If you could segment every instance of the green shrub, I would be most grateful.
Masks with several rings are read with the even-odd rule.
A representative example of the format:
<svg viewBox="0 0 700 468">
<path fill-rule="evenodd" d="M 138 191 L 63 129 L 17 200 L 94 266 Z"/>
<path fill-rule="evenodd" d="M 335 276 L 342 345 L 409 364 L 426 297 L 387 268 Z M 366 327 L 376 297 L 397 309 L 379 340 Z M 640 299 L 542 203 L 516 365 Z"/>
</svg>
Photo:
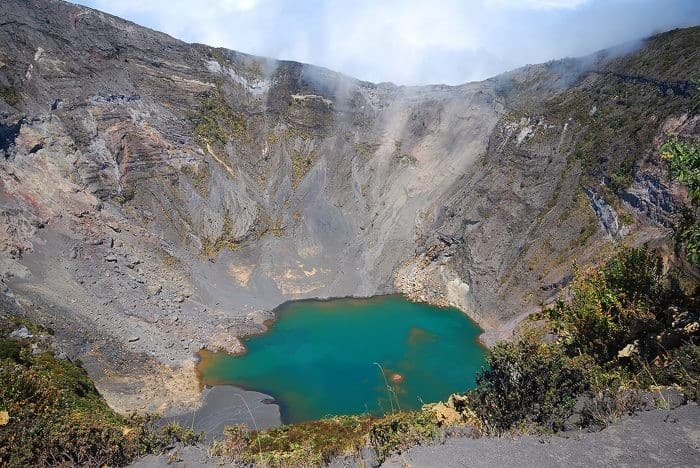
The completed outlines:
<svg viewBox="0 0 700 468">
<path fill-rule="evenodd" d="M 688 295 L 679 285 L 678 272 L 664 274 L 661 258 L 651 250 L 631 248 L 621 250 L 603 266 L 583 273 L 578 271 L 570 289 L 571 299 L 558 301 L 555 306 L 545 311 L 544 316 L 549 319 L 549 325 L 569 356 L 588 356 L 596 365 L 589 368 L 589 382 L 597 390 L 627 387 L 647 388 L 653 385 L 679 385 L 692 398 L 697 398 L 697 366 L 692 359 L 698 352 L 698 305 L 697 290 Z"/>
<path fill-rule="evenodd" d="M 21 98 L 19 92 L 15 88 L 11 87 L 0 87 L 0 97 L 9 105 L 14 107 L 19 103 Z"/>
<path fill-rule="evenodd" d="M 512 428 L 535 425 L 548 430 L 557 430 L 562 428 L 574 405 L 576 397 L 588 387 L 586 359 L 573 359 L 567 356 L 561 346 L 544 344 L 531 340 L 522 340 L 515 343 L 501 342 L 489 351 L 487 358 L 487 368 L 478 374 L 476 388 L 468 393 L 470 405 L 483 422 L 485 427 L 492 432 L 499 433 Z"/>
<path fill-rule="evenodd" d="M 572 296 L 570 301 L 558 300 L 553 308 L 548 311 L 548 316 L 556 333 L 561 337 L 561 342 L 569 348 L 578 348 L 580 352 L 597 356 L 605 356 L 605 359 L 616 351 L 615 347 L 622 334 L 622 330 L 612 311 L 617 309 L 617 296 L 606 291 L 604 278 L 597 272 L 584 278 L 578 274 L 570 289 Z"/>
<path fill-rule="evenodd" d="M 15 361 L 20 361 L 20 352 L 22 347 L 16 340 L 0 338 L 0 360 L 5 359 L 9 359 Z"/>
<path fill-rule="evenodd" d="M 328 463 L 336 456 L 357 453 L 366 443 L 371 420 L 369 416 L 339 416 L 304 423 L 292 424 L 266 430 L 247 433 L 243 427 L 237 425 L 226 429 L 226 440 L 215 444 L 213 452 L 218 455 L 251 463 L 256 462 L 268 466 L 318 466 Z"/>
<path fill-rule="evenodd" d="M 381 461 L 393 452 L 404 450 L 418 443 L 434 439 L 437 433 L 437 421 L 433 412 L 427 411 L 401 411 L 393 413 L 389 413 L 373 422 L 370 432 L 370 440 Z"/>
<path fill-rule="evenodd" d="M 690 200 L 690 206 L 686 206 L 676 227 L 676 236 L 677 244 L 685 249 L 686 258 L 693 264 L 700 265 L 700 222 L 698 222 L 698 208 L 700 204 L 700 148 L 696 142 L 684 142 L 677 139 L 671 139 L 661 146 L 659 150 L 663 159 L 667 161 L 671 176 L 679 182 L 687 187 Z"/>
<path fill-rule="evenodd" d="M 122 416 L 114 412 L 99 393 L 85 370 L 70 361 L 57 359 L 50 351 L 34 356 L 30 352 L 27 340 L 16 341 L 2 340 L 0 344 L 3 354 L 0 364 L 0 410 L 7 411 L 9 418 L 8 424 L 0 427 L 0 466 L 75 465 L 99 466 L 103 465 L 122 466 L 147 453 L 159 452 L 175 442 L 192 444 L 202 440 L 201 435 L 177 426 L 168 426 L 156 431 L 152 425 L 154 417 Z"/>
<path fill-rule="evenodd" d="M 487 357 L 488 367 L 477 376 L 477 387 L 468 393 L 469 404 L 488 430 L 498 433 L 514 428 L 561 429 L 571 413 L 577 398 L 587 390 L 606 396 L 593 404 L 589 416 L 583 415 L 583 420 L 601 422 L 604 415 L 613 415 L 624 406 L 615 395 L 623 388 L 648 388 L 653 385 L 678 385 L 692 398 L 697 399 L 699 367 L 697 297 L 687 296 L 674 276 L 663 273 L 663 263 L 658 255 L 646 249 L 627 248 L 621 250 L 601 267 L 578 271 L 569 289 L 569 295 L 557 301 L 553 307 L 543 310 L 536 318 L 546 318 L 544 327 L 555 334 L 557 340 L 552 345 L 538 342 L 537 333 L 523 333 L 519 340 L 513 343 L 501 342 L 491 349 Z"/>
<path fill-rule="evenodd" d="M 615 360 L 619 351 L 626 345 L 638 341 L 639 348 L 648 358 L 659 351 L 657 344 L 650 338 L 653 333 L 659 332 L 669 325 L 669 318 L 665 311 L 674 301 L 679 305 L 685 304 L 686 299 L 682 291 L 671 287 L 671 280 L 662 273 L 663 265 L 660 258 L 654 253 L 645 249 L 632 248 L 622 250 L 602 267 L 585 272 L 577 271 L 576 276 L 570 287 L 571 299 L 558 301 L 546 313 L 552 328 L 571 354 L 582 353 L 591 356 L 597 363 L 602 364 Z"/>
<path fill-rule="evenodd" d="M 695 205 L 700 204 L 700 150 L 696 144 L 686 143 L 676 139 L 671 139 L 661 146 L 659 150 L 663 159 L 667 161 L 671 175 L 679 182 L 688 188 L 691 203 Z"/>
<path fill-rule="evenodd" d="M 651 384 L 660 382 L 663 383 L 670 382 L 678 386 L 685 395 L 697 402 L 700 395 L 700 346 L 693 343 L 687 343 L 672 350 L 665 354 L 658 364 L 649 367 L 651 375 Z"/>
</svg>

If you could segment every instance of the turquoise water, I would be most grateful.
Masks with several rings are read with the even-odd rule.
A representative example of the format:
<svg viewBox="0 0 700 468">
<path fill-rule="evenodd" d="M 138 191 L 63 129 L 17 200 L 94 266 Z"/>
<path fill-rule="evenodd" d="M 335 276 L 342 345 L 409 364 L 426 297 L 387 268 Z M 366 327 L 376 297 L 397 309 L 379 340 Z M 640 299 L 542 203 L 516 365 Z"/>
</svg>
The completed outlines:
<svg viewBox="0 0 700 468">
<path fill-rule="evenodd" d="M 200 378 L 205 385 L 230 384 L 272 395 L 281 406 L 283 421 L 289 423 L 316 419 L 329 415 L 372 413 L 380 414 L 398 406 L 402 409 L 419 408 L 424 403 L 446 399 L 451 393 L 463 391 L 473 386 L 476 373 L 484 363 L 485 350 L 476 342 L 481 330 L 461 312 L 453 308 L 440 308 L 411 302 L 399 296 L 381 296 L 367 299 L 341 299 L 326 301 L 301 301 L 288 303 L 278 308 L 278 318 L 268 333 L 252 337 L 245 342 L 247 353 L 236 357 L 222 353 L 204 353 L 199 366 Z M 396 396 L 390 398 L 382 372 L 375 363 L 381 364 L 387 380 Z"/>
</svg>

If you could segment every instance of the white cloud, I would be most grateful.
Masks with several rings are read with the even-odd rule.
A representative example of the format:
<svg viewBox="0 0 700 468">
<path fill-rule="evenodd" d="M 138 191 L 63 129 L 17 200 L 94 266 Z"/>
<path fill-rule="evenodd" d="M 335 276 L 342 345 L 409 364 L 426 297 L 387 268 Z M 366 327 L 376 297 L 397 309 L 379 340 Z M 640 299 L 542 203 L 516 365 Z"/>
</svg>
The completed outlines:
<svg viewBox="0 0 700 468">
<path fill-rule="evenodd" d="M 258 6 L 258 0 L 220 0 L 221 7 L 225 10 L 232 11 L 248 12 L 254 9 Z"/>
<path fill-rule="evenodd" d="M 498 7 L 518 9 L 540 9 L 544 10 L 549 9 L 573 9 L 590 2 L 590 0 L 487 0 L 487 4 Z"/>
</svg>

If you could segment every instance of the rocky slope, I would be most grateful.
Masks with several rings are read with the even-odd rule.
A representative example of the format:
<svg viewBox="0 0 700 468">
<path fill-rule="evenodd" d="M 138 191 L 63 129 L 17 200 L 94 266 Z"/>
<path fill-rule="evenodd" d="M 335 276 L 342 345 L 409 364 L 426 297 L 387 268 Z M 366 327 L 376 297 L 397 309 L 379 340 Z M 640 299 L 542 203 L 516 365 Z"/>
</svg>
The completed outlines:
<svg viewBox="0 0 700 468">
<path fill-rule="evenodd" d="M 289 299 L 403 292 L 417 299 L 458 306 L 485 327 L 487 341 L 507 335 L 526 312 L 555 296 L 568 281 L 572 262 L 590 263 L 610 252 L 613 240 L 630 243 L 661 242 L 685 193 L 666 179 L 655 150 L 666 133 L 697 134 L 699 118 L 687 115 L 694 91 L 687 77 L 700 68 L 700 28 L 672 31 L 627 48 L 524 68 L 483 82 L 454 86 L 404 87 L 363 82 L 315 66 L 267 59 L 180 41 L 97 11 L 55 0 L 3 0 L 0 27 L 0 240 L 2 277 L 19 308 L 53 328 L 67 354 L 81 358 L 112 405 L 123 410 L 194 403 L 198 397 L 191 356 L 202 347 L 240 350 L 238 337 L 262 331 L 274 307 Z"/>
</svg>

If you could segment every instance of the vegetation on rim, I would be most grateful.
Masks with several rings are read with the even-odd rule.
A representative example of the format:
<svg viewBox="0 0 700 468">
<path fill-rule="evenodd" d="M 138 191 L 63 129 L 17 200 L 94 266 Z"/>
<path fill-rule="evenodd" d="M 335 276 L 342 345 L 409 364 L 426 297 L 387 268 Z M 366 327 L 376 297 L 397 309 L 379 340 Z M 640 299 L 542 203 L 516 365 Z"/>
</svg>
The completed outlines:
<svg viewBox="0 0 700 468">
<path fill-rule="evenodd" d="M 132 415 L 125 417 L 114 412 L 107 404 L 80 363 L 56 358 L 51 351 L 43 351 L 50 332 L 20 317 L 14 316 L 0 316 L 0 336 L 6 336 L 18 327 L 26 327 L 29 333 L 28 338 L 0 338 L 0 466 L 85 465 L 93 466 L 110 465 L 121 466 L 144 454 L 161 452 L 174 443 L 194 444 L 202 441 L 202 435 L 175 424 L 156 428 L 154 415 Z"/>
<path fill-rule="evenodd" d="M 671 139 L 662 146 L 660 150 L 664 159 L 668 162 L 670 173 L 676 180 L 687 188 L 690 201 L 690 205 L 685 207 L 680 214 L 675 231 L 677 249 L 683 249 L 687 260 L 694 265 L 700 265 L 700 148 L 696 142 L 683 142 L 676 139 Z"/>
<path fill-rule="evenodd" d="M 434 414 L 428 410 L 420 411 L 398 411 L 387 414 L 379 418 L 367 415 L 351 416 L 337 416 L 311 422 L 288 425 L 261 431 L 249 431 L 243 425 L 229 426 L 225 431 L 225 438 L 212 444 L 211 453 L 225 460 L 259 464 L 263 466 L 321 466 L 339 456 L 356 454 L 366 447 L 372 447 L 376 452 L 380 460 L 398 450 L 404 450 L 417 443 L 433 439 L 438 433 L 438 424 Z"/>
</svg>

